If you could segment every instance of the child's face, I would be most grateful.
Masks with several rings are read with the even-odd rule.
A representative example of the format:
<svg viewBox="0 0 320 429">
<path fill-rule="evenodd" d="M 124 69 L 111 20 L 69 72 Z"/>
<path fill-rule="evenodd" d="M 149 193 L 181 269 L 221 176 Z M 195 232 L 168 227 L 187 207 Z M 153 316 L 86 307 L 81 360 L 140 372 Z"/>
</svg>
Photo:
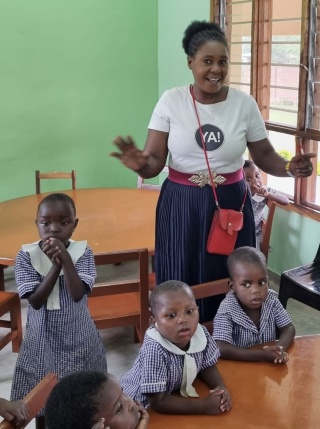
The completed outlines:
<svg viewBox="0 0 320 429">
<path fill-rule="evenodd" d="M 99 411 L 95 417 L 97 421 L 103 417 L 105 420 L 104 426 L 113 429 L 135 429 L 139 422 L 141 415 L 135 402 L 124 394 L 118 382 L 115 377 L 109 374 L 108 379 L 105 383 L 98 397 L 98 404 Z"/>
<path fill-rule="evenodd" d="M 168 292 L 163 294 L 158 297 L 158 302 L 157 311 L 154 317 L 156 324 L 156 328 L 162 336 L 180 348 L 185 349 L 188 345 L 197 328 L 199 317 L 198 308 L 191 291 L 187 290 L 181 290 L 177 292 Z"/>
<path fill-rule="evenodd" d="M 230 285 L 230 288 L 236 296 L 244 310 L 251 309 L 258 309 L 261 307 L 267 296 L 268 290 L 268 278 L 266 269 L 263 264 L 251 263 L 236 263 L 232 271 L 232 277 Z"/>
<path fill-rule="evenodd" d="M 67 203 L 59 201 L 41 203 L 37 216 L 36 222 L 41 240 L 44 241 L 50 237 L 58 239 L 66 245 L 78 223 L 78 219 L 75 216 L 74 211 L 71 205 Z"/>
<path fill-rule="evenodd" d="M 252 166 L 244 168 L 244 170 L 245 180 L 248 182 L 251 193 L 253 195 L 255 194 L 257 190 L 256 188 L 261 188 L 262 186 L 262 179 L 259 168 L 255 165 L 252 165 Z"/>
</svg>

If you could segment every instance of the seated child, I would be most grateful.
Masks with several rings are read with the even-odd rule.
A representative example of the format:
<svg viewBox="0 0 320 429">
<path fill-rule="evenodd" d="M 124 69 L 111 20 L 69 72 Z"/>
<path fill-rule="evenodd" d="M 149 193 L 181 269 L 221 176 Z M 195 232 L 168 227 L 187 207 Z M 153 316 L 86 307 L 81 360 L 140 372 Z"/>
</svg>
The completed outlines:
<svg viewBox="0 0 320 429">
<path fill-rule="evenodd" d="M 9 421 L 17 428 L 23 427 L 28 417 L 28 409 L 26 404 L 22 401 L 9 401 L 3 398 L 0 398 L 0 416 Z"/>
<path fill-rule="evenodd" d="M 248 183 L 251 193 L 255 224 L 256 234 L 256 247 L 260 250 L 261 241 L 262 235 L 262 226 L 264 211 L 266 204 L 268 199 L 282 205 L 286 205 L 291 204 L 289 200 L 286 196 L 279 193 L 275 190 L 271 188 L 262 185 L 262 180 L 259 168 L 250 160 L 246 160 L 243 167 L 245 179 Z"/>
<path fill-rule="evenodd" d="M 278 300 L 276 292 L 268 289 L 268 279 L 265 256 L 260 251 L 252 247 L 245 246 L 236 249 L 229 256 L 227 261 L 230 280 L 230 291 L 220 305 L 213 323 L 214 328 L 213 336 L 220 350 L 221 358 L 244 361 L 265 361 L 277 363 L 285 363 L 289 360 L 286 352 L 293 341 L 295 333 L 295 329 L 291 322 L 291 318 Z M 266 346 L 259 350 L 248 349 L 250 346 L 276 341 L 277 330 L 280 334 L 276 345 Z"/>
<path fill-rule="evenodd" d="M 148 414 L 141 404 L 135 403 L 131 399 L 124 395 L 118 382 L 115 377 L 110 374 L 92 370 L 83 370 L 68 375 L 62 378 L 54 388 L 49 397 L 45 409 L 45 420 L 47 429 L 92 429 L 146 429 L 148 425 Z"/>
<path fill-rule="evenodd" d="M 158 412 L 170 414 L 207 414 L 212 415 L 227 411 L 231 408 L 230 397 L 216 366 L 219 355 L 216 345 L 206 328 L 199 324 L 199 313 L 191 288 L 187 285 L 180 281 L 167 281 L 157 286 L 150 295 L 150 307 L 154 326 L 147 330 L 142 347 L 132 369 L 122 376 L 120 380 L 124 393 L 146 406 L 150 405 Z M 205 382 L 211 390 L 205 398 L 194 398 L 198 396 L 192 384 L 197 376 Z M 170 394 L 179 391 L 182 396 Z"/>
</svg>

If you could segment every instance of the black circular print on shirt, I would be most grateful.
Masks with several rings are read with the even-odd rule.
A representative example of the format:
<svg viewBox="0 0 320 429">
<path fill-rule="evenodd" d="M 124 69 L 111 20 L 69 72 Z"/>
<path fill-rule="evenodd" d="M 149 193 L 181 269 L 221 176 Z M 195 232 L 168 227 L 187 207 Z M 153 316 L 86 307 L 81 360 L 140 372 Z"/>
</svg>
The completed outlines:
<svg viewBox="0 0 320 429">
<path fill-rule="evenodd" d="M 204 124 L 206 125 L 202 125 L 202 131 L 204 138 L 206 149 L 208 151 L 212 151 L 217 149 L 223 145 L 224 141 L 224 135 L 222 131 L 222 130 L 215 126 L 210 124 Z M 196 141 L 199 147 L 203 148 L 201 136 L 199 130 L 198 128 L 195 134 Z"/>
</svg>

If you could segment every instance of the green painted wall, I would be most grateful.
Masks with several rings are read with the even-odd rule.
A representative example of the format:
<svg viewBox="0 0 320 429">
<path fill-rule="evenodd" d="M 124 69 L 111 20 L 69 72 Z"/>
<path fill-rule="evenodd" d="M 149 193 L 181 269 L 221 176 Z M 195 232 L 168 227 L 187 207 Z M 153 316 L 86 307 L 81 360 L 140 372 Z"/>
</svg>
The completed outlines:
<svg viewBox="0 0 320 429">
<path fill-rule="evenodd" d="M 166 90 L 173 87 L 186 85 L 193 82 L 192 74 L 187 65 L 187 59 L 182 47 L 182 39 L 185 28 L 194 20 L 209 20 L 210 14 L 210 0 L 159 0 L 159 20 L 158 24 L 159 30 L 158 55 L 159 67 L 158 65 L 159 75 L 159 96 Z"/>
<path fill-rule="evenodd" d="M 0 201 L 34 193 L 34 169 L 67 171 L 76 168 L 78 187 L 136 187 L 136 176 L 120 165 L 119 161 L 108 156 L 112 149 L 112 139 L 119 134 L 132 134 L 141 147 L 144 143 L 149 119 L 158 97 L 157 45 L 158 29 L 158 1 L 138 0 L 0 0 L 0 50 L 1 54 L 0 83 L 0 155 L 1 159 L 0 178 Z"/>
<path fill-rule="evenodd" d="M 277 206 L 272 227 L 272 232 L 270 240 L 270 244 L 273 249 L 269 254 L 268 259 L 268 268 L 279 275 L 284 271 L 311 262 L 315 257 L 320 241 L 320 225 L 317 221 L 279 207 Z"/>
</svg>

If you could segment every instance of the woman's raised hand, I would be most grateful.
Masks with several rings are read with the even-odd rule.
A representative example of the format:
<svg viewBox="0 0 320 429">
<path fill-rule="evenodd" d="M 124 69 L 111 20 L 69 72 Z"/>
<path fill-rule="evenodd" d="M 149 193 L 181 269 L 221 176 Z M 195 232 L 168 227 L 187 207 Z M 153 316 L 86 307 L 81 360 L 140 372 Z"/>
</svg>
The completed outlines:
<svg viewBox="0 0 320 429">
<path fill-rule="evenodd" d="M 133 140 L 130 136 L 125 137 L 117 136 L 113 142 L 120 152 L 113 152 L 109 155 L 117 158 L 128 168 L 134 171 L 138 171 L 144 169 L 148 164 L 148 155 L 144 153 L 144 152 L 137 148 Z"/>
<path fill-rule="evenodd" d="M 300 178 L 303 177 L 307 177 L 311 175 L 313 171 L 313 166 L 311 160 L 311 158 L 317 157 L 315 153 L 307 153 L 305 154 L 299 154 L 295 156 L 291 159 L 289 167 L 289 171 L 296 177 Z"/>
</svg>

